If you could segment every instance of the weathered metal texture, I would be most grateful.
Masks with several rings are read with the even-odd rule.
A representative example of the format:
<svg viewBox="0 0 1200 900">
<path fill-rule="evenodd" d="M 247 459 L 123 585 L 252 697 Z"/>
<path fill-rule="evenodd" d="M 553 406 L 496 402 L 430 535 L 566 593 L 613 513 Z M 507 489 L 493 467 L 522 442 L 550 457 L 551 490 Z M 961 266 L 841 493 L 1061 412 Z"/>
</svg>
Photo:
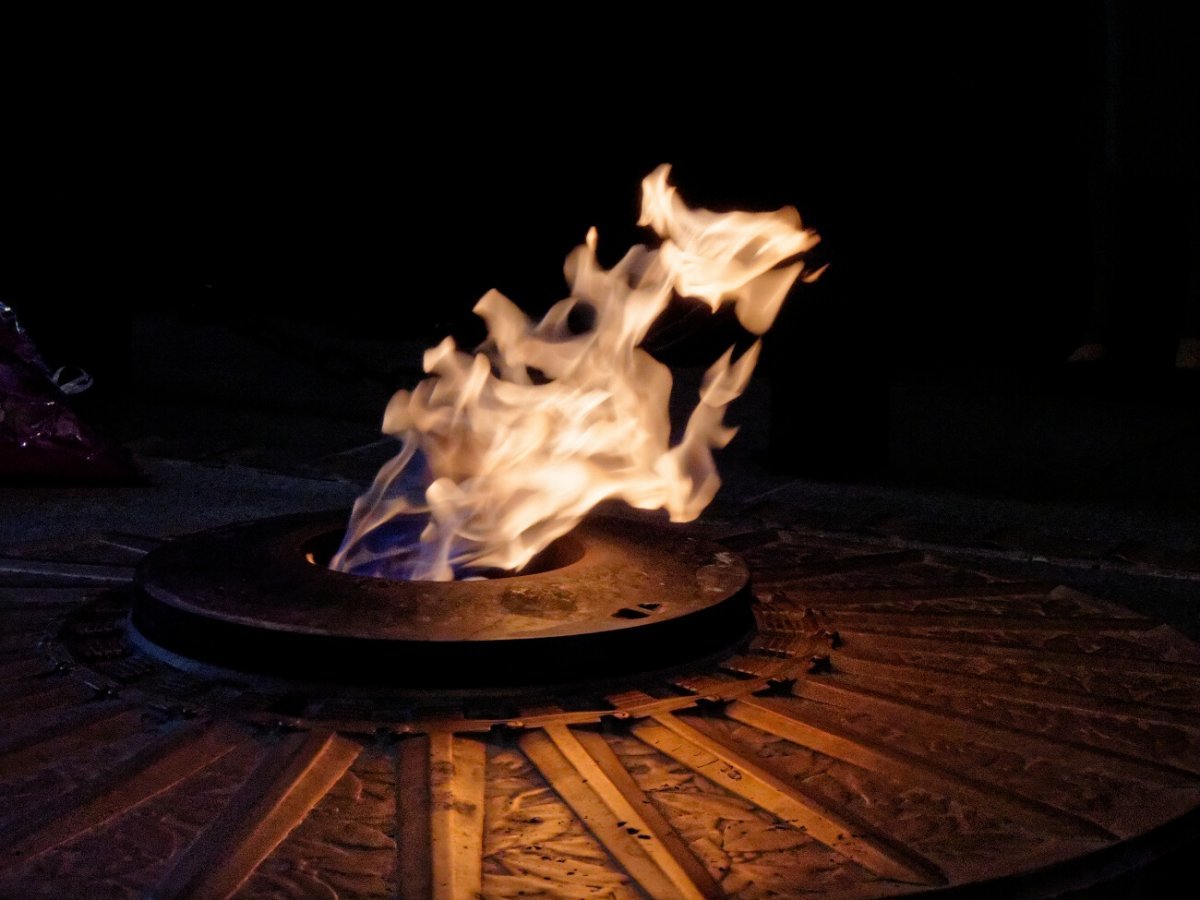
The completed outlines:
<svg viewBox="0 0 1200 900">
<path fill-rule="evenodd" d="M 195 666 L 149 653 L 127 629 L 129 592 L 99 593 L 77 553 L 59 578 L 48 558 L 38 560 L 38 587 L 0 573 L 0 616 L 13 624 L 0 651 L 0 699 L 9 711 L 0 726 L 0 896 L 486 897 L 889 896 L 953 887 L 982 894 L 1040 896 L 1076 888 L 1151 858 L 1200 827 L 1200 647 L 1133 610 L 1051 583 L 1005 581 L 977 565 L 906 551 L 880 553 L 852 544 L 768 529 L 730 539 L 756 576 L 758 633 L 741 649 L 632 681 L 510 690 L 453 691 L 319 687 Z"/>
<path fill-rule="evenodd" d="M 155 892 L 161 897 L 218 898 L 230 896 L 305 817 L 351 766 L 361 749 L 356 743 L 330 732 L 314 731 L 307 734 L 295 734 L 281 738 L 210 825 L 177 857 L 168 875 L 159 882 Z"/>
<path fill-rule="evenodd" d="M 190 725 L 165 733 L 162 739 L 121 763 L 110 766 L 72 791 L 49 798 L 39 797 L 36 803 L 9 817 L 0 831 L 0 843 L 8 849 L 0 861 L 0 869 L 53 849 L 166 791 L 234 749 L 235 742 L 225 729 Z"/>
<path fill-rule="evenodd" d="M 476 739 L 438 733 L 429 737 L 429 816 L 432 896 L 438 900 L 470 900 L 481 895 L 486 747 Z"/>
<path fill-rule="evenodd" d="M 431 745 L 429 736 L 420 735 L 404 739 L 396 747 L 395 785 L 397 822 L 396 829 L 396 840 L 398 863 L 398 892 L 402 900 L 421 900 L 431 895 L 433 882 Z"/>
<path fill-rule="evenodd" d="M 523 576 L 454 582 L 405 582 L 337 573 L 306 559 L 313 545 L 338 534 L 346 513 L 283 517 L 207 532 L 152 550 L 138 568 L 133 623 L 151 641 L 186 656 L 241 670 L 312 680 L 445 688 L 560 683 L 641 672 L 647 662 L 660 669 L 731 648 L 752 629 L 746 569 L 737 557 L 721 548 L 642 523 L 604 517 L 591 519 L 549 549 L 548 569 Z"/>
<path fill-rule="evenodd" d="M 692 900 L 719 895 L 717 886 L 706 872 L 697 871 L 695 859 L 681 847 L 678 839 L 662 819 L 653 815 L 653 808 L 628 777 L 616 773 L 616 781 L 610 774 L 624 771 L 611 765 L 611 752 L 601 740 L 589 748 L 566 726 L 552 725 L 543 730 L 524 735 L 520 742 L 521 749 L 580 819 L 638 884 L 652 896 L 672 896 Z M 600 760 L 609 763 L 607 773 Z"/>
<path fill-rule="evenodd" d="M 390 747 L 365 746 L 344 774 L 260 864 L 238 893 L 255 896 L 327 896 L 331 894 L 356 898 L 396 898 L 405 873 L 399 872 L 400 855 L 397 842 L 397 804 L 396 755 Z M 402 802 L 406 814 L 412 802 L 406 785 Z M 428 818 L 421 816 L 421 828 L 428 828 Z M 403 896 L 428 896 L 424 893 Z"/>
<path fill-rule="evenodd" d="M 730 742 L 722 741 L 680 718 L 666 714 L 634 725 L 633 735 L 696 773 L 700 774 L 774 815 L 787 824 L 811 835 L 814 839 L 879 877 L 905 884 L 936 885 L 945 884 L 945 878 L 936 866 L 860 822 L 855 822 L 842 811 L 807 795 L 748 758 Z"/>
</svg>

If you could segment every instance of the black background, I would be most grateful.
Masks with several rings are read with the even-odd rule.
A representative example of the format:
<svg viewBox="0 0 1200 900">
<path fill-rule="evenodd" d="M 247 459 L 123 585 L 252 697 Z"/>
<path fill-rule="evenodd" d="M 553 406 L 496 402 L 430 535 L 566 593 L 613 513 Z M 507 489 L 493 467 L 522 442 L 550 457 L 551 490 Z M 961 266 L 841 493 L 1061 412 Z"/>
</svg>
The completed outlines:
<svg viewBox="0 0 1200 900">
<path fill-rule="evenodd" d="M 51 44 L 12 78 L 4 119 L 8 161 L 0 175 L 0 297 L 15 306 L 48 357 L 117 369 L 130 315 L 150 310 L 204 321 L 283 316 L 327 323 L 330 329 L 371 336 L 436 337 L 447 329 L 471 340 L 470 306 L 492 286 L 534 312 L 562 296 L 561 260 L 591 224 L 601 227 L 602 256 L 637 240 L 638 182 L 659 162 L 672 162 L 682 194 L 693 204 L 764 209 L 792 203 L 825 237 L 820 254 L 833 264 L 823 281 L 794 297 L 772 343 L 862 404 L 891 369 L 1058 365 L 1082 335 L 1090 286 L 1089 175 L 1100 156 L 1102 64 L 1100 3 L 1048 10 L 1016 4 L 994 13 L 795 9 L 782 13 L 730 7 L 718 15 L 591 10 L 577 23 L 463 12 L 457 21 L 198 23 L 194 29 L 156 25 L 153 39 L 116 42 L 75 32 L 72 43 Z M 1165 342 L 1186 266 L 1172 249 L 1181 232 L 1178 185 L 1135 191 L 1137 230 L 1122 251 L 1144 281 L 1139 322 Z M 1143 59 L 1182 59 L 1191 53 L 1179 24 L 1144 14 L 1127 28 Z M 1131 87 L 1133 107 L 1158 104 L 1162 77 Z M 1195 116 L 1184 100 L 1168 97 L 1165 122 Z"/>
</svg>

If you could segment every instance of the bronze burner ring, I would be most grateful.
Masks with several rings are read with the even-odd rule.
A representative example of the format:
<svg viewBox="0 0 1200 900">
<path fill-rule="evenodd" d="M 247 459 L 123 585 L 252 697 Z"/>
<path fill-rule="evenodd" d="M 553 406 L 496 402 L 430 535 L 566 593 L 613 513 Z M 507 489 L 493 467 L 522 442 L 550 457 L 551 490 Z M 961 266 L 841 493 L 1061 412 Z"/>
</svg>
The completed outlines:
<svg viewBox="0 0 1200 900">
<path fill-rule="evenodd" d="M 138 568 L 131 624 L 150 643 L 183 657 L 239 671 L 319 682 L 348 682 L 432 688 L 522 687 L 573 684 L 660 672 L 732 652 L 754 632 L 747 568 L 738 557 L 723 549 L 673 532 L 670 527 L 617 518 L 593 517 L 549 548 L 533 574 L 461 582 L 406 582 L 337 573 L 305 559 L 341 537 L 345 511 L 274 518 L 203 532 L 149 552 Z"/>
</svg>

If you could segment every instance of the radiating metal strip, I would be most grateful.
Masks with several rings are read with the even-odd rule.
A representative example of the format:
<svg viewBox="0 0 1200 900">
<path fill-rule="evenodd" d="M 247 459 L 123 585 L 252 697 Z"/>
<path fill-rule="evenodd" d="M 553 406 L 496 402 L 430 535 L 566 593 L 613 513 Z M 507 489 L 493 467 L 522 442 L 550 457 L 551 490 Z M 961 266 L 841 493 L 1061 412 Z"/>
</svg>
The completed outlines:
<svg viewBox="0 0 1200 900">
<path fill-rule="evenodd" d="M 0 582 L 0 606 L 7 610 L 12 609 L 36 609 L 50 611 L 57 609 L 69 609 L 77 606 L 90 595 L 86 587 L 75 584 L 68 586 L 7 586 Z"/>
<path fill-rule="evenodd" d="M 922 551 L 909 550 L 855 555 L 828 560 L 811 561 L 773 567 L 756 567 L 753 576 L 754 585 L 780 584 L 789 581 L 858 571 L 921 562 L 926 558 Z"/>
<path fill-rule="evenodd" d="M 93 779 L 65 795 L 46 798 L 32 809 L 24 810 L 0 827 L 0 846 L 7 848 L 0 858 L 0 867 L 11 865 L 50 850 L 107 821 L 124 814 L 169 789 L 228 753 L 239 743 L 229 728 L 192 725 L 177 730 L 123 762 L 101 772 Z"/>
<path fill-rule="evenodd" d="M 780 633 L 763 629 L 758 632 L 752 640 L 748 649 L 753 652 L 780 658 L 790 659 L 810 651 L 813 643 L 809 636 L 796 633 Z"/>
<path fill-rule="evenodd" d="M 0 557 L 0 573 L 44 576 L 69 582 L 78 581 L 119 585 L 128 583 L 133 579 L 134 570 L 133 566 L 122 566 L 87 563 L 64 562 L 8 557 Z"/>
<path fill-rule="evenodd" d="M 423 735 L 403 739 L 397 747 L 396 790 L 398 876 L 400 900 L 427 900 L 432 894 L 430 738 Z"/>
<path fill-rule="evenodd" d="M 989 614 L 880 613 L 856 610 L 839 612 L 822 611 L 831 626 L 847 633 L 888 634 L 907 629 L 929 629 L 940 628 L 960 630 L 1049 631 L 1095 633 L 1121 631 L 1150 631 L 1162 624 L 1148 618 L 1087 616 L 1068 617 L 995 615 Z"/>
<path fill-rule="evenodd" d="M 135 708 L 131 702 L 109 698 L 90 701 L 62 710 L 37 710 L 20 717 L 12 717 L 3 723 L 4 730 L 0 732 L 0 756 L 20 751 L 99 721 L 121 715 Z"/>
<path fill-rule="evenodd" d="M 482 892 L 482 860 L 486 762 L 486 747 L 480 741 L 447 733 L 436 733 L 429 736 L 429 772 L 432 890 L 434 900 L 475 900 Z"/>
<path fill-rule="evenodd" d="M 361 746 L 330 731 L 293 735 L 280 741 L 229 801 L 221 813 L 183 853 L 161 883 L 151 893 L 156 897 L 171 898 L 184 897 L 211 900 L 229 897 L 347 771 L 361 750 Z"/>
<path fill-rule="evenodd" d="M 113 531 L 104 533 L 101 539 L 108 544 L 135 553 L 143 555 L 161 546 L 166 542 L 161 539 L 138 534 Z"/>
<path fill-rule="evenodd" d="M 1200 676 L 1200 662 L 1176 661 L 1152 658 L 1153 648 L 1145 648 L 1146 656 L 1135 656 L 1106 652 L 1088 653 L 1038 647 L 1014 647 L 987 642 L 948 638 L 914 637 L 892 634 L 874 634 L 860 633 L 852 640 L 847 640 L 839 650 L 839 656 L 846 655 L 871 657 L 872 651 L 905 652 L 997 657 L 1040 664 L 1047 663 L 1085 665 L 1095 671 L 1129 672 L 1151 674 L 1180 674 Z M 843 636 L 851 635 L 849 628 L 841 627 L 840 631 Z"/>
<path fill-rule="evenodd" d="M 738 684 L 738 680 L 730 675 L 722 674 L 717 675 L 704 673 L 706 674 L 697 674 L 674 676 L 668 679 L 670 684 L 679 689 L 702 697 L 709 696 L 720 696 L 733 686 Z"/>
<path fill-rule="evenodd" d="M 979 584 L 922 587 L 918 586 L 837 589 L 833 588 L 809 589 L 801 586 L 794 592 L 783 590 L 783 595 L 793 601 L 808 606 L 835 606 L 841 603 L 864 604 L 892 602 L 898 601 L 947 600 L 974 598 L 993 598 L 1024 596 L 1045 596 L 1059 586 L 1056 582 L 1026 581 L 1022 582 L 990 582 Z"/>
<path fill-rule="evenodd" d="M 97 747 L 106 747 L 106 755 L 120 754 L 120 744 L 129 739 L 141 737 L 162 726 L 146 719 L 144 710 L 131 708 L 120 714 L 86 723 L 68 732 L 56 734 L 48 739 L 0 757 L 0 773 L 6 781 L 35 775 L 56 761 L 84 754 Z"/>
<path fill-rule="evenodd" d="M 689 849 L 687 845 L 646 794 L 639 787 L 603 736 L 593 731 L 581 729 L 573 733 L 591 757 L 616 788 L 638 810 L 650 829 L 661 841 L 700 892 L 706 897 L 725 895 L 704 865 Z"/>
<path fill-rule="evenodd" d="M 884 717 L 903 716 L 906 722 L 945 730 L 954 734 L 962 733 L 963 722 L 972 724 L 974 735 L 992 745 L 1017 752 L 1025 752 L 1032 746 L 1040 746 L 1050 759 L 1061 756 L 1064 747 L 1113 761 L 1129 769 L 1170 774 L 1182 780 L 1196 781 L 1200 776 L 1200 765 L 1184 766 L 1163 762 L 1150 756 L 1135 755 L 1060 735 L 1029 730 L 962 712 L 948 713 L 936 706 L 876 691 L 842 678 L 809 678 L 797 682 L 792 689 L 795 695 L 819 704 L 829 704 L 840 708 L 874 712 Z"/>
<path fill-rule="evenodd" d="M 645 893 L 652 897 L 704 898 L 722 896 L 721 890 L 628 775 L 602 737 L 593 733 L 573 732 L 564 726 L 550 726 L 542 732 L 529 733 L 521 738 L 521 748 L 553 788 Z"/>
<path fill-rule="evenodd" d="M 89 692 L 87 688 L 78 682 L 61 676 L 25 679 L 0 688 L 0 719 L 6 718 L 15 712 L 32 710 L 39 711 L 47 711 L 86 702 Z"/>
<path fill-rule="evenodd" d="M 1200 713 L 1191 707 L 1181 708 L 1085 693 L 1057 686 L 1043 686 L 960 672 L 950 665 L 943 668 L 914 664 L 901 665 L 839 654 L 837 662 L 838 671 L 864 680 L 865 684 L 895 682 L 923 686 L 935 681 L 939 690 L 972 695 L 994 695 L 1042 705 L 1099 714 L 1128 717 L 1144 721 L 1200 728 Z"/>
<path fill-rule="evenodd" d="M 1068 829 L 1068 833 L 1103 840 L 1112 840 L 1115 836 L 1094 822 L 987 780 L 985 770 L 976 775 L 968 775 L 937 766 L 912 753 L 885 745 L 848 729 L 809 719 L 799 719 L 786 707 L 786 701 L 768 698 L 747 698 L 730 703 L 723 712 L 732 719 L 861 768 L 887 776 L 906 786 L 923 788 L 941 796 L 959 798 L 983 811 L 996 810 L 1016 821 L 1037 820 L 1047 831 Z"/>
<path fill-rule="evenodd" d="M 736 749 L 698 729 L 676 716 L 665 714 L 635 724 L 632 731 L 637 737 L 697 773 L 768 811 L 876 875 L 907 884 L 938 885 L 947 883 L 944 874 L 931 862 L 866 825 L 830 808 L 752 762 Z"/>
<path fill-rule="evenodd" d="M 45 655 L 32 655 L 11 660 L 0 664 L 0 685 L 16 684 L 26 679 L 48 674 L 54 669 L 54 663 Z"/>
<path fill-rule="evenodd" d="M 726 671 L 757 678 L 773 679 L 787 677 L 796 671 L 798 667 L 796 662 L 792 660 L 761 656 L 757 657 L 738 654 L 730 657 L 720 662 L 720 668 Z"/>
</svg>

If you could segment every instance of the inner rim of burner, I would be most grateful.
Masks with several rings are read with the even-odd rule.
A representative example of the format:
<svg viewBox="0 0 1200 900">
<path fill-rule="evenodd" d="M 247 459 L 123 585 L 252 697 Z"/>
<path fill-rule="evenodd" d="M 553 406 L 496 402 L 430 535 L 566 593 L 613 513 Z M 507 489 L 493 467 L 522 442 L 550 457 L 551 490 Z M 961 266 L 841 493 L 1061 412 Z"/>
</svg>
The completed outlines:
<svg viewBox="0 0 1200 900">
<path fill-rule="evenodd" d="M 171 665 L 176 657 L 238 671 L 310 682 L 485 690 L 606 682 L 686 667 L 738 649 L 755 631 L 746 566 L 734 554 L 658 523 L 601 517 L 590 519 L 549 547 L 537 564 L 516 575 L 463 581 L 405 581 L 335 572 L 317 564 L 340 540 L 348 514 L 342 511 L 267 519 L 205 532 L 169 543 L 147 555 L 138 566 L 131 624 L 145 644 L 167 651 L 162 660 Z"/>
</svg>

